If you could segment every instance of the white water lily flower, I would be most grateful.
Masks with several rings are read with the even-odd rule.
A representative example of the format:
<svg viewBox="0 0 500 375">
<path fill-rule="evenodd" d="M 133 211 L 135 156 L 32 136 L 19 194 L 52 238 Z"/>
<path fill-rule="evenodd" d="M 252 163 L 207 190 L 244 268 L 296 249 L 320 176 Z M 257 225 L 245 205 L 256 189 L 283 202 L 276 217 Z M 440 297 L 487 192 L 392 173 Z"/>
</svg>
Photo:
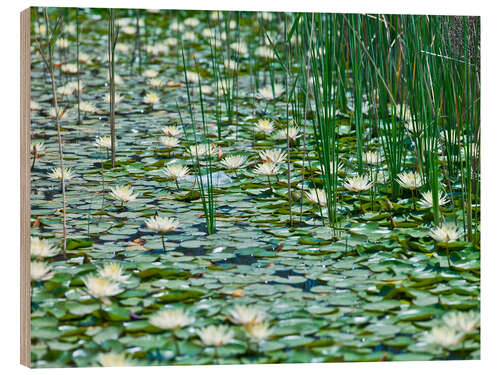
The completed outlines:
<svg viewBox="0 0 500 375">
<path fill-rule="evenodd" d="M 58 249 L 54 246 L 47 240 L 43 240 L 37 237 L 30 237 L 30 247 L 31 255 L 35 257 L 40 258 L 52 257 L 58 254 Z"/>
<path fill-rule="evenodd" d="M 165 42 L 167 45 L 168 46 L 172 48 L 176 47 L 178 43 L 177 39 L 173 37 L 170 37 L 166 39 Z"/>
<path fill-rule="evenodd" d="M 177 126 L 166 126 L 161 129 L 161 130 L 166 136 L 173 137 L 177 137 L 180 133 L 181 135 L 181 129 Z"/>
<path fill-rule="evenodd" d="M 236 305 L 233 309 L 229 311 L 230 315 L 230 319 L 233 323 L 241 325 L 250 325 L 254 324 L 261 323 L 266 319 L 267 315 L 265 312 L 253 306 Z"/>
<path fill-rule="evenodd" d="M 129 359 L 122 353 L 116 353 L 110 352 L 108 353 L 99 353 L 97 357 L 99 364 L 103 367 L 124 367 L 135 366 L 135 362 Z"/>
<path fill-rule="evenodd" d="M 202 36 L 207 39 L 215 39 L 215 32 L 211 29 L 207 28 L 202 31 Z"/>
<path fill-rule="evenodd" d="M 123 80 L 119 74 L 115 73 L 114 78 L 115 85 L 119 85 L 123 84 L 124 81 Z"/>
<path fill-rule="evenodd" d="M 248 48 L 246 44 L 244 42 L 240 41 L 239 42 L 235 42 L 231 43 L 230 48 L 234 51 L 240 54 L 245 55 L 248 53 Z"/>
<path fill-rule="evenodd" d="M 187 326 L 191 324 L 195 321 L 194 317 L 190 316 L 185 310 L 181 309 L 167 309 L 160 311 L 150 317 L 149 322 L 154 326 L 166 330 L 175 330 Z"/>
<path fill-rule="evenodd" d="M 362 161 L 367 164 L 373 165 L 377 165 L 381 163 L 383 161 L 383 157 L 378 153 L 374 152 L 371 152 L 367 151 L 369 152 L 364 152 L 362 155 Z"/>
<path fill-rule="evenodd" d="M 163 174 L 169 179 L 176 180 L 184 177 L 188 175 L 190 171 L 189 168 L 179 164 L 175 164 L 173 165 L 167 165 L 162 171 Z"/>
<path fill-rule="evenodd" d="M 46 32 L 46 26 L 44 24 L 40 24 L 40 25 L 35 24 L 34 27 L 35 32 L 39 34 L 45 34 Z"/>
<path fill-rule="evenodd" d="M 146 52 L 152 55 L 157 55 L 164 54 L 168 52 L 168 48 L 166 45 L 159 43 L 155 44 L 146 46 Z"/>
<path fill-rule="evenodd" d="M 129 25 L 133 21 L 129 18 L 120 18 L 116 20 L 116 24 L 121 27 L 124 27 Z"/>
<path fill-rule="evenodd" d="M 91 59 L 89 55 L 85 53 L 80 52 L 78 57 L 78 61 L 85 64 L 91 62 Z"/>
<path fill-rule="evenodd" d="M 418 203 L 420 207 L 424 209 L 431 208 L 433 207 L 433 199 L 431 190 L 426 192 L 422 193 L 422 198 Z M 442 191 L 440 191 L 438 195 L 438 206 L 442 206 L 446 204 L 450 202 L 449 201 L 446 197 Z"/>
<path fill-rule="evenodd" d="M 199 81 L 199 74 L 195 72 L 187 71 L 186 72 L 186 77 L 188 82 L 193 83 L 198 83 Z"/>
<path fill-rule="evenodd" d="M 211 86 L 207 85 L 202 85 L 201 87 L 201 91 L 203 95 L 209 95 L 213 94 L 214 90 Z"/>
<path fill-rule="evenodd" d="M 261 12 L 261 16 L 264 21 L 272 21 L 273 17 L 273 13 L 269 12 Z"/>
<path fill-rule="evenodd" d="M 394 109 L 395 109 L 395 115 L 399 117 L 403 120 L 406 121 L 410 119 L 411 119 L 411 113 L 410 108 L 408 105 L 404 104 L 397 104 Z"/>
<path fill-rule="evenodd" d="M 97 109 L 93 103 L 86 101 L 81 101 L 80 104 L 80 111 L 88 113 L 96 113 L 97 111 Z"/>
<path fill-rule="evenodd" d="M 79 71 L 78 70 L 77 64 L 71 63 L 61 64 L 61 71 L 64 73 L 71 74 L 75 74 Z"/>
<path fill-rule="evenodd" d="M 463 340 L 464 334 L 460 332 L 458 332 L 454 329 L 447 326 L 442 326 L 440 327 L 433 327 L 430 332 L 426 332 L 423 338 L 424 342 L 429 345 L 434 346 L 440 347 L 448 349 L 457 345 Z"/>
<path fill-rule="evenodd" d="M 55 45 L 58 48 L 64 49 L 69 47 L 69 40 L 64 38 L 60 38 L 56 40 Z"/>
<path fill-rule="evenodd" d="M 255 173 L 261 175 L 268 176 L 275 175 L 277 174 L 279 169 L 276 163 L 270 162 L 264 162 L 256 167 L 254 170 Z"/>
<path fill-rule="evenodd" d="M 136 34 L 136 27 L 135 27 L 131 25 L 127 25 L 120 28 L 120 32 L 127 35 L 132 35 Z"/>
<path fill-rule="evenodd" d="M 57 94 L 61 95 L 62 96 L 68 96 L 72 95 L 75 91 L 75 90 L 72 86 L 66 85 L 62 86 L 57 88 Z"/>
<path fill-rule="evenodd" d="M 116 104 L 120 104 L 123 100 L 123 97 L 119 94 L 115 92 L 114 98 L 115 97 L 114 103 Z M 111 98 L 109 93 L 108 93 L 104 95 L 104 100 L 106 103 L 110 103 L 110 98 Z"/>
<path fill-rule="evenodd" d="M 203 328 L 198 331 L 198 335 L 205 346 L 211 346 L 218 347 L 224 345 L 228 343 L 233 339 L 234 335 L 234 331 L 229 327 L 225 325 L 221 325 L 217 326 L 212 325 L 207 327 Z"/>
<path fill-rule="evenodd" d="M 239 155 L 236 155 L 232 156 L 226 156 L 222 161 L 221 159 L 221 163 L 225 168 L 229 170 L 234 170 L 244 166 L 246 162 L 246 158 L 243 156 Z"/>
<path fill-rule="evenodd" d="M 119 283 L 102 277 L 96 276 L 89 276 L 83 279 L 83 281 L 89 294 L 95 298 L 102 299 L 105 303 L 109 303 L 108 297 L 114 296 L 122 293 L 124 289 L 122 289 Z"/>
<path fill-rule="evenodd" d="M 150 105 L 158 104 L 160 102 L 160 98 L 157 93 L 152 92 L 150 92 L 146 94 L 143 99 L 143 102 Z"/>
<path fill-rule="evenodd" d="M 472 332 L 479 326 L 480 322 L 480 313 L 473 311 L 469 311 L 467 312 L 450 312 L 443 316 L 443 322 L 449 327 L 456 330 L 457 332 L 468 333 Z"/>
<path fill-rule="evenodd" d="M 267 134 L 269 134 L 274 130 L 274 126 L 272 121 L 264 119 L 262 119 L 257 122 L 256 127 L 258 131 L 263 132 Z"/>
<path fill-rule="evenodd" d="M 300 135 L 300 129 L 294 126 L 289 126 L 288 129 L 282 129 L 278 131 L 278 138 L 286 140 L 287 138 L 291 140 L 293 142 L 295 142 L 297 137 Z"/>
<path fill-rule="evenodd" d="M 60 120 L 67 119 L 68 115 L 68 111 L 66 111 L 58 107 L 58 111 L 57 116 Z M 56 109 L 53 107 L 51 107 L 48 111 L 48 115 L 53 118 L 56 118 Z"/>
<path fill-rule="evenodd" d="M 75 176 L 72 169 L 70 168 L 63 168 L 63 170 L 61 173 L 61 169 L 62 168 L 58 167 L 56 168 L 52 168 L 49 174 L 49 177 L 60 180 L 62 180 L 64 175 L 64 180 L 67 181 L 71 180 L 76 177 Z"/>
<path fill-rule="evenodd" d="M 143 75 L 148 78 L 153 78 L 157 77 L 159 73 L 156 70 L 152 69 L 148 69 L 143 72 Z"/>
<path fill-rule="evenodd" d="M 149 85 L 155 88 L 158 88 L 164 85 L 164 81 L 162 79 L 156 78 L 151 78 L 153 79 L 149 79 L 147 82 Z"/>
<path fill-rule="evenodd" d="M 379 184 L 385 184 L 388 182 L 389 178 L 387 174 L 387 173 L 379 171 L 375 173 L 375 179 L 374 183 Z"/>
<path fill-rule="evenodd" d="M 398 173 L 398 178 L 396 180 L 401 186 L 405 188 L 410 190 L 414 190 L 420 188 L 423 184 L 422 180 L 419 174 L 414 172 L 403 172 L 399 174 Z"/>
<path fill-rule="evenodd" d="M 165 42 L 158 42 L 153 46 L 154 48 L 154 53 L 158 55 L 164 55 L 168 54 L 169 50 L 169 47 L 167 43 Z"/>
<path fill-rule="evenodd" d="M 111 188 L 111 193 L 110 193 L 113 198 L 122 202 L 122 204 L 124 203 L 131 202 L 135 201 L 137 198 L 137 194 L 134 194 L 134 193 L 133 189 L 127 186 L 123 185 L 119 185 Z"/>
<path fill-rule="evenodd" d="M 457 228 L 454 224 L 444 223 L 439 227 L 436 227 L 430 231 L 430 235 L 435 241 L 444 243 L 448 243 L 457 241 L 463 234 L 463 230 Z"/>
<path fill-rule="evenodd" d="M 248 336 L 252 339 L 258 342 L 267 340 L 273 334 L 273 330 L 266 321 L 262 323 L 254 324 L 245 326 L 245 331 Z"/>
<path fill-rule="evenodd" d="M 83 82 L 80 79 L 80 85 L 78 85 L 78 81 L 76 80 L 74 81 L 68 82 L 65 86 L 69 88 L 74 90 L 75 92 L 78 91 L 79 88 L 81 91 L 84 86 Z"/>
<path fill-rule="evenodd" d="M 238 68 L 238 63 L 236 61 L 232 60 L 225 60 L 224 63 L 224 67 L 228 70 L 232 71 L 236 71 Z"/>
<path fill-rule="evenodd" d="M 193 158 L 205 156 L 213 156 L 217 154 L 218 150 L 216 146 L 212 144 L 208 145 L 209 144 L 200 144 L 198 145 L 193 145 L 189 147 L 189 151 Z"/>
<path fill-rule="evenodd" d="M 151 230 L 162 233 L 167 233 L 173 231 L 179 227 L 179 223 L 177 219 L 167 217 L 155 216 L 150 218 L 145 221 L 146 226 Z"/>
<path fill-rule="evenodd" d="M 366 176 L 356 176 L 349 178 L 345 181 L 343 185 L 347 190 L 355 192 L 359 192 L 370 189 L 373 185 L 373 184 L 374 183 L 369 181 L 369 177 L 365 175 Z"/>
<path fill-rule="evenodd" d="M 30 103 L 30 110 L 37 111 L 39 111 L 41 108 L 40 104 L 38 102 L 31 100 Z"/>
<path fill-rule="evenodd" d="M 45 154 L 45 145 L 43 141 L 35 141 L 31 143 L 31 154 L 36 156 L 37 158 Z"/>
<path fill-rule="evenodd" d="M 341 171 L 344 167 L 344 165 L 342 161 L 338 161 L 337 168 L 337 173 Z M 318 168 L 314 171 L 317 173 L 322 173 L 322 167 L 320 163 L 317 167 Z M 331 161 L 330 164 L 330 171 L 335 171 L 334 165 L 334 161 Z"/>
<path fill-rule="evenodd" d="M 53 277 L 55 275 L 52 271 L 52 267 L 48 264 L 44 262 L 32 261 L 30 265 L 30 268 L 31 280 L 38 281 L 44 281 L 49 279 Z"/>
<path fill-rule="evenodd" d="M 121 283 L 127 283 L 130 275 L 125 274 L 123 269 L 121 265 L 117 263 L 107 263 L 100 269 L 99 269 L 98 273 L 101 278 L 109 279 L 109 280 Z"/>
<path fill-rule="evenodd" d="M 279 97 L 283 94 L 285 90 L 284 89 L 281 85 L 275 83 L 274 88 L 274 96 L 273 94 L 273 90 L 271 86 L 269 86 L 259 89 L 259 94 L 260 98 L 262 98 L 266 100 L 272 100 Z"/>
<path fill-rule="evenodd" d="M 256 56 L 261 58 L 264 59 L 271 60 L 275 59 L 275 55 L 273 50 L 267 46 L 261 46 L 257 48 L 256 47 L 255 54 Z"/>
<path fill-rule="evenodd" d="M 231 86 L 232 88 L 231 84 L 226 81 L 222 80 L 218 80 L 217 83 L 217 89 L 219 96 L 223 96 L 228 95 L 230 94 Z"/>
<path fill-rule="evenodd" d="M 110 149 L 112 148 L 112 144 L 111 137 L 108 136 L 102 137 L 97 136 L 96 139 L 95 143 L 94 143 L 96 147 L 106 149 Z"/>
<path fill-rule="evenodd" d="M 170 25 L 170 30 L 174 31 L 175 32 L 180 32 L 184 31 L 184 25 L 175 21 Z"/>
<path fill-rule="evenodd" d="M 130 49 L 130 46 L 124 43 L 117 43 L 115 47 L 115 50 L 119 52 L 126 53 L 128 53 Z"/>
<path fill-rule="evenodd" d="M 179 146 L 179 141 L 177 138 L 170 136 L 166 136 L 164 137 L 160 137 L 160 139 L 159 139 L 161 144 L 169 149 Z"/>
<path fill-rule="evenodd" d="M 271 163 L 279 163 L 285 160 L 286 158 L 286 153 L 280 150 L 276 149 L 270 149 L 266 150 L 263 150 L 259 152 L 259 156 L 263 161 Z"/>
<path fill-rule="evenodd" d="M 74 24 L 66 24 L 63 28 L 63 29 L 65 33 L 74 34 L 76 33 L 76 25 Z"/>
<path fill-rule="evenodd" d="M 220 11 L 212 11 L 210 14 L 210 20 L 215 21 L 216 21 L 223 18 L 223 13 Z"/>
<path fill-rule="evenodd" d="M 324 207 L 325 206 L 327 205 L 327 195 L 324 189 L 309 189 L 305 194 L 306 198 L 310 201 Z"/>
<path fill-rule="evenodd" d="M 195 33 L 191 31 L 186 31 L 188 32 L 185 32 L 181 35 L 183 40 L 188 41 L 196 41 L 197 39 L 197 37 Z"/>
<path fill-rule="evenodd" d="M 189 17 L 191 18 L 186 18 L 184 21 L 184 25 L 188 26 L 189 27 L 195 28 L 196 27 L 200 24 L 200 22 L 197 18 L 193 17 Z"/>
</svg>

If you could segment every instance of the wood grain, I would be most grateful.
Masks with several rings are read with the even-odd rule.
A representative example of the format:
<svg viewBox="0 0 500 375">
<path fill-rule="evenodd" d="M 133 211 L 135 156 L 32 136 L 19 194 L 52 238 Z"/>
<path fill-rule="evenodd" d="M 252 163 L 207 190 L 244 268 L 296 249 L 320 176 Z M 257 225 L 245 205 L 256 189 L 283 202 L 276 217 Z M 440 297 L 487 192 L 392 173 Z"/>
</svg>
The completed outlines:
<svg viewBox="0 0 500 375">
<path fill-rule="evenodd" d="M 30 7 L 21 12 L 20 23 L 20 54 L 21 58 L 20 75 L 21 86 L 20 95 L 20 107 L 21 111 L 20 116 L 21 121 L 20 128 L 20 164 L 21 168 L 20 177 L 21 184 L 20 189 L 21 212 L 20 213 L 20 272 L 21 277 L 20 304 L 21 315 L 20 320 L 20 360 L 21 364 L 30 367 L 30 312 L 31 308 L 30 297 L 30 218 L 31 214 L 30 193 L 30 150 L 31 146 L 30 135 L 30 66 L 31 62 L 30 41 Z"/>
</svg>

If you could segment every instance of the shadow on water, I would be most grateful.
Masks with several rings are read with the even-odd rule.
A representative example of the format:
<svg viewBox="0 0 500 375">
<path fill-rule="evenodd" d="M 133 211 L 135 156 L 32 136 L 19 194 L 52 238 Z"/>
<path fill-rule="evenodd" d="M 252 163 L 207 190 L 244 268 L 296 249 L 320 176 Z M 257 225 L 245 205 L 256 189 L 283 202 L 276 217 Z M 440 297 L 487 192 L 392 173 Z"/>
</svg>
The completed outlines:
<svg viewBox="0 0 500 375">
<path fill-rule="evenodd" d="M 213 262 L 218 266 L 229 265 L 251 265 L 257 262 L 257 258 L 255 256 L 251 255 L 237 255 L 234 257 Z"/>
<path fill-rule="evenodd" d="M 287 285 L 299 288 L 306 292 L 310 292 L 312 288 L 318 285 L 326 284 L 325 282 L 321 282 L 317 280 L 307 279 L 306 281 L 298 283 L 282 283 L 278 281 L 272 281 L 267 284 L 274 284 Z M 298 273 L 291 269 L 287 270 L 278 270 L 273 274 L 282 278 L 287 278 L 291 276 L 302 276 L 305 274 Z"/>
</svg>

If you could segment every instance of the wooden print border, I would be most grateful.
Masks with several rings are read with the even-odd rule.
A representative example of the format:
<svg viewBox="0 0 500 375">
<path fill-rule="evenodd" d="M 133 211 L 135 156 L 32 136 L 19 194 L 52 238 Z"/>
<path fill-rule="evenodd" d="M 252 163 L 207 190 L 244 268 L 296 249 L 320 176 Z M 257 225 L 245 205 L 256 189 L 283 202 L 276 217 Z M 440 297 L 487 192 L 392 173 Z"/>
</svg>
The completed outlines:
<svg viewBox="0 0 500 375">
<path fill-rule="evenodd" d="M 21 121 L 20 128 L 20 164 L 21 168 L 20 179 L 20 199 L 21 203 L 20 222 L 20 273 L 21 277 L 20 302 L 20 330 L 21 334 L 20 341 L 20 364 L 30 367 L 30 310 L 31 306 L 30 299 L 30 218 L 31 214 L 30 195 L 30 136 L 30 66 L 31 60 L 30 55 L 31 51 L 30 42 L 30 7 L 21 12 L 20 19 L 20 79 L 21 83 L 20 96 L 20 117 Z"/>
</svg>

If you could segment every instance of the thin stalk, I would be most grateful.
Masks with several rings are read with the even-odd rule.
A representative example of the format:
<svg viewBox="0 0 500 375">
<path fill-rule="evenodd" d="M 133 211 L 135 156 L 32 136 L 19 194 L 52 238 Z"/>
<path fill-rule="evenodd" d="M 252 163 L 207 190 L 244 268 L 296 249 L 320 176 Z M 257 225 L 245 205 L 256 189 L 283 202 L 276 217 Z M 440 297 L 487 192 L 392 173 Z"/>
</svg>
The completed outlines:
<svg viewBox="0 0 500 375">
<path fill-rule="evenodd" d="M 60 121 L 60 114 L 59 110 L 53 65 L 53 53 L 52 46 L 57 36 L 61 19 L 60 16 L 51 32 L 47 8 L 44 8 L 44 17 L 46 29 L 47 41 L 46 39 L 47 49 L 47 55 L 39 40 L 38 39 L 40 53 L 49 73 L 50 77 L 53 101 L 55 111 L 58 145 L 59 167 L 60 167 L 62 176 L 61 181 L 61 187 L 63 202 L 63 253 L 66 257 L 67 233 L 67 224 L 66 201 L 66 191 L 64 171 L 64 158 L 62 140 Z"/>
<path fill-rule="evenodd" d="M 79 53 L 80 42 L 79 21 L 79 8 L 75 8 L 76 14 L 76 35 L 77 57 L 76 61 L 77 67 L 77 109 L 78 111 L 77 124 L 81 124 L 80 98 L 80 63 L 79 58 L 80 54 Z"/>
<path fill-rule="evenodd" d="M 116 159 L 116 140 L 115 117 L 115 48 L 118 37 L 118 33 L 115 27 L 115 16 L 114 9 L 108 9 L 108 71 L 109 85 L 110 105 L 109 109 L 110 113 L 110 124 L 111 146 L 112 169 L 115 167 Z"/>
</svg>

